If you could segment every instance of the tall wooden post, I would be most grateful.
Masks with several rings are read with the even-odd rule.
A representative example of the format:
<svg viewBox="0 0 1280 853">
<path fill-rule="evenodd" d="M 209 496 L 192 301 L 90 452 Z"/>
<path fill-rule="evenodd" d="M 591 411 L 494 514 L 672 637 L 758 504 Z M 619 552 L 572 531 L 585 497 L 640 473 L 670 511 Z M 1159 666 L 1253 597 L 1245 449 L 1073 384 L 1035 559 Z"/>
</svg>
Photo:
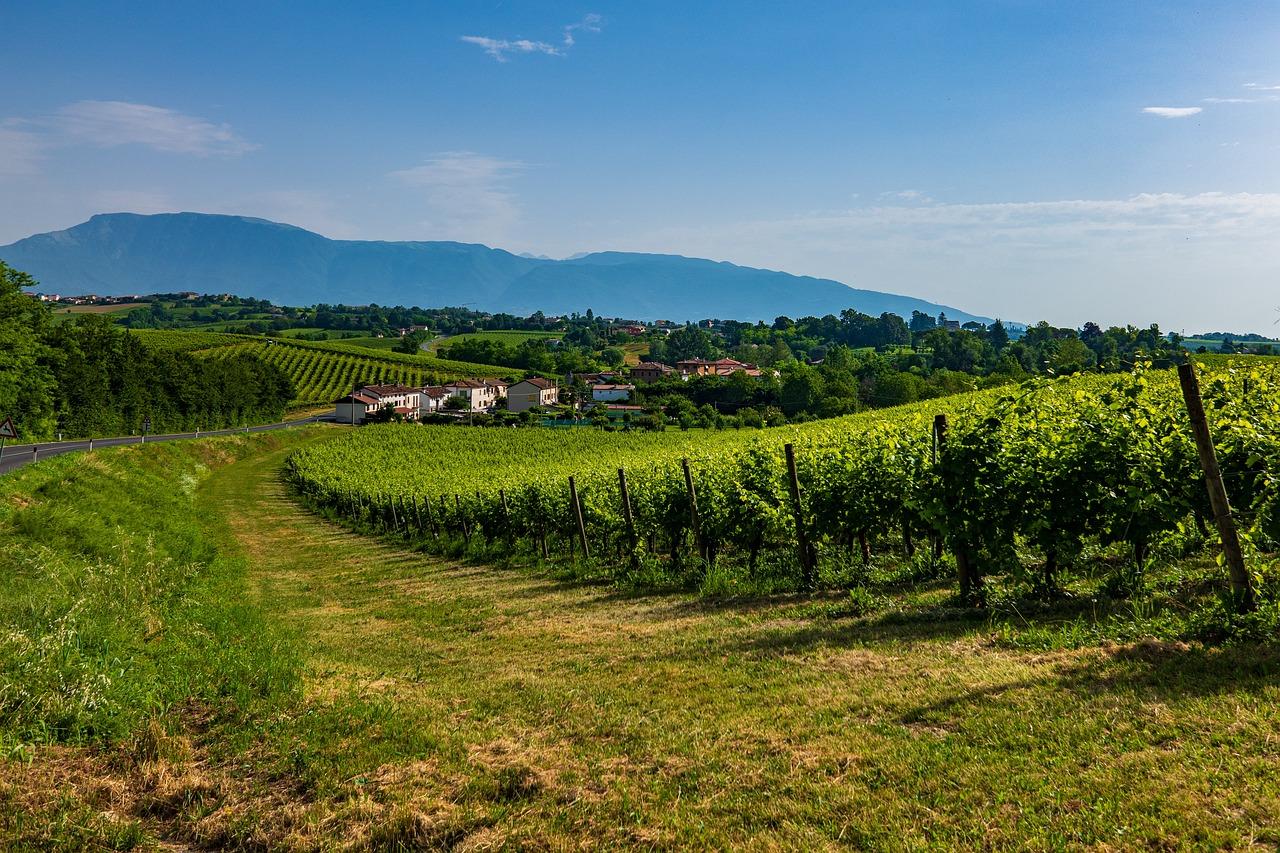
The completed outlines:
<svg viewBox="0 0 1280 853">
<path fill-rule="evenodd" d="M 455 504 L 464 539 L 465 544 L 469 547 L 471 539 L 471 532 L 464 513 L 461 502 L 460 495 L 455 492 Z"/>
<path fill-rule="evenodd" d="M 574 476 L 569 476 L 569 483 L 572 508 L 575 515 L 578 532 L 584 559 L 590 559 L 590 552 L 583 513 Z"/>
<path fill-rule="evenodd" d="M 689 504 L 691 527 L 693 533 L 695 549 L 701 558 L 705 559 L 706 555 L 696 497 L 696 491 L 687 457 L 682 459 L 682 467 Z"/>
<path fill-rule="evenodd" d="M 504 489 L 500 489 L 499 492 L 503 517 L 503 522 L 509 547 L 512 543 L 514 538 L 514 533 L 512 528 L 508 500 Z"/>
<path fill-rule="evenodd" d="M 816 580 L 816 574 L 812 552 L 809 545 L 802 506 L 800 490 L 793 445 L 788 442 L 784 448 L 790 492 L 793 507 L 798 547 L 802 572 L 802 586 L 807 590 L 813 590 Z"/>
<path fill-rule="evenodd" d="M 635 525 L 626 476 L 624 468 L 619 468 L 618 472 L 621 504 L 630 547 L 630 562 L 633 567 L 638 563 L 638 550 L 639 544 Z"/>
<path fill-rule="evenodd" d="M 430 497 L 428 495 L 423 498 L 423 504 L 426 511 L 427 522 L 434 541 L 439 539 L 439 534 L 437 524 L 432 509 Z"/>
<path fill-rule="evenodd" d="M 1233 598 L 1238 609 L 1244 611 L 1252 609 L 1255 603 L 1252 580 L 1245 566 L 1241 547 L 1205 414 L 1194 365 L 1189 362 L 1178 366 L 1179 378 L 1211 504 L 1223 547 L 1224 559 L 1228 569 Z"/>
<path fill-rule="evenodd" d="M 976 575 L 969 550 L 969 542 L 957 541 L 952 543 L 955 553 L 961 601 L 973 602 L 977 596 L 980 580 Z M 935 459 L 945 455 L 948 429 L 948 422 L 946 414 L 937 414 L 934 420 L 934 435 L 936 452 Z M 955 514 L 955 508 L 947 505 L 947 514 Z M 949 486 L 944 482 L 944 494 Z"/>
</svg>

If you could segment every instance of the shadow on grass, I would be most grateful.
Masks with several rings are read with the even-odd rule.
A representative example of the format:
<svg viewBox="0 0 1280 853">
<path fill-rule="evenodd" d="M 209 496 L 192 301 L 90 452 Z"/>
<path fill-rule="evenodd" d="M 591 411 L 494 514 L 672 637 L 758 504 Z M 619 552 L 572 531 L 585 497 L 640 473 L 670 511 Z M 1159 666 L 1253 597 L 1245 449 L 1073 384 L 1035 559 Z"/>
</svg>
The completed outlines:
<svg viewBox="0 0 1280 853">
<path fill-rule="evenodd" d="M 1185 643 L 1148 640 L 1104 649 L 1066 662 L 1053 671 L 1038 677 L 1019 679 L 960 691 L 945 698 L 916 707 L 899 718 L 903 725 L 914 725 L 979 713 L 982 706 L 1003 695 L 1025 689 L 1043 689 L 1047 687 L 1077 695 L 1082 703 L 1099 694 L 1125 694 L 1142 701 L 1167 702 L 1192 697 L 1205 697 L 1238 693 L 1255 695 L 1280 686 L 1280 646 L 1255 644 L 1226 647 L 1191 646 Z"/>
</svg>

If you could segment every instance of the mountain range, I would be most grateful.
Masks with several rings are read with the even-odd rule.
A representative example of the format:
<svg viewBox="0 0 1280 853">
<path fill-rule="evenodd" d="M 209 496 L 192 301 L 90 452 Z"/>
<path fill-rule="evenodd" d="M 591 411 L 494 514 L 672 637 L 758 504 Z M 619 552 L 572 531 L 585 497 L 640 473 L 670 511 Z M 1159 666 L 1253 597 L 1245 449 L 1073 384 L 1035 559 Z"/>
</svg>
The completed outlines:
<svg viewBox="0 0 1280 853">
<path fill-rule="evenodd" d="M 913 310 L 963 321 L 989 321 L 958 309 L 902 295 L 853 288 L 836 281 L 673 255 L 605 251 L 560 260 L 520 255 L 482 245 L 451 242 L 399 242 L 334 240 L 298 227 L 249 217 L 192 213 L 156 214 L 100 213 L 70 229 L 34 235 L 0 248 L 0 260 L 31 274 L 46 293 L 116 295 L 187 291 L 253 296 L 284 305 L 327 303 L 470 307 L 494 312 L 559 314 L 592 309 L 599 314 L 640 319 L 698 320 L 711 317 L 769 321 L 778 316 L 823 316 L 851 308 L 875 316 L 887 311 L 909 319 Z"/>
</svg>

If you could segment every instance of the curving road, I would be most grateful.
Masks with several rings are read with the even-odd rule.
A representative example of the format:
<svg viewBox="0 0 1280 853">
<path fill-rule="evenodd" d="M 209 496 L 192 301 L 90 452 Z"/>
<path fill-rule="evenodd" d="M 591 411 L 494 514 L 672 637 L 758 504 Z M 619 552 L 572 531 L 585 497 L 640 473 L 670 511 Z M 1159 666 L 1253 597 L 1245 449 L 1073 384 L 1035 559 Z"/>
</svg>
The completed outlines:
<svg viewBox="0 0 1280 853">
<path fill-rule="evenodd" d="M 129 444 L 142 444 L 144 440 L 142 436 L 129 436 L 73 440 L 46 443 L 6 445 L 0 455 L 0 474 L 4 474 L 24 465 L 43 459 L 69 452 L 82 451 Z M 192 439 L 249 432 L 263 432 L 334 420 L 332 413 L 298 420 L 254 426 L 219 430 L 146 436 L 145 443 Z"/>
</svg>

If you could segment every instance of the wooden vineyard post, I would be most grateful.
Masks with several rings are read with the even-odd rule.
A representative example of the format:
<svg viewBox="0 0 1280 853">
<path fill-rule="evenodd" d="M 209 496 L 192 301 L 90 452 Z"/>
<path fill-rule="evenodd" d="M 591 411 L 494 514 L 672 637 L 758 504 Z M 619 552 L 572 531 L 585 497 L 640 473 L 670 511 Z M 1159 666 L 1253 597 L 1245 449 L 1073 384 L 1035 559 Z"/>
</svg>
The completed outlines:
<svg viewBox="0 0 1280 853">
<path fill-rule="evenodd" d="M 802 586 L 807 590 L 812 590 L 815 585 L 815 567 L 813 563 L 813 554 L 810 548 L 805 526 L 793 444 L 787 443 L 784 448 L 790 493 L 794 514 L 798 547 L 802 571 Z"/>
<path fill-rule="evenodd" d="M 929 567 L 933 568 L 942 555 L 943 547 L 943 537 L 936 529 L 930 534 L 932 561 Z M 931 437 L 931 469 L 936 472 L 938 461 L 938 420 L 935 416 Z"/>
<path fill-rule="evenodd" d="M 429 496 L 424 496 L 423 502 L 426 512 L 427 522 L 431 532 L 433 539 L 438 541 L 439 536 L 436 521 L 433 513 Z"/>
<path fill-rule="evenodd" d="M 448 506 L 446 494 L 440 494 L 440 518 L 444 531 L 447 536 L 449 532 L 448 511 Z"/>
<path fill-rule="evenodd" d="M 1251 578 L 1245 566 L 1242 550 L 1206 418 L 1194 365 L 1189 362 L 1178 366 L 1179 378 L 1212 508 L 1220 536 L 1234 600 L 1237 608 L 1242 611 L 1250 610 L 1255 605 Z"/>
<path fill-rule="evenodd" d="M 624 468 L 619 468 L 618 472 L 621 504 L 630 547 L 630 563 L 634 569 L 638 561 L 638 549 L 639 545 L 629 493 L 628 485 Z"/>
<path fill-rule="evenodd" d="M 575 515 L 578 532 L 584 559 L 590 559 L 590 553 L 583 513 L 574 476 L 569 476 L 569 483 L 572 508 Z"/>
<path fill-rule="evenodd" d="M 398 532 L 399 526 L 399 520 L 395 506 L 396 498 L 394 495 L 389 498 L 388 505 L 391 517 L 391 532 L 394 533 Z"/>
<path fill-rule="evenodd" d="M 549 558 L 549 552 L 546 535 L 545 524 L 545 518 L 542 513 L 541 500 L 539 493 L 535 491 L 533 499 L 534 505 L 534 515 L 537 520 L 537 534 L 541 557 L 544 561 Z"/>
<path fill-rule="evenodd" d="M 425 530 L 416 494 L 413 494 L 410 499 L 413 513 L 415 528 L 420 537 L 425 531 Z"/>
<path fill-rule="evenodd" d="M 953 546 L 955 553 L 961 601 L 972 602 L 977 594 L 979 582 L 975 574 L 967 542 L 954 542 Z M 948 426 L 947 415 L 938 413 L 934 420 L 934 430 L 936 457 L 940 457 L 945 454 Z M 945 508 L 949 514 L 954 513 L 955 509 L 949 505 Z M 948 486 L 944 483 L 944 492 Z"/>
<path fill-rule="evenodd" d="M 503 517 L 503 522 L 509 547 L 513 544 L 514 536 L 512 528 L 508 500 L 504 489 L 500 489 L 499 492 Z"/>
<path fill-rule="evenodd" d="M 471 532 L 464 513 L 461 502 L 460 495 L 455 492 L 455 504 L 459 521 L 463 534 L 465 543 L 469 548 L 471 539 Z"/>
<path fill-rule="evenodd" d="M 696 493 L 691 471 L 687 457 L 682 459 L 682 466 L 689 506 L 691 526 L 694 538 L 694 543 L 696 551 L 701 558 L 705 559 L 706 556 L 697 504 Z"/>
</svg>

